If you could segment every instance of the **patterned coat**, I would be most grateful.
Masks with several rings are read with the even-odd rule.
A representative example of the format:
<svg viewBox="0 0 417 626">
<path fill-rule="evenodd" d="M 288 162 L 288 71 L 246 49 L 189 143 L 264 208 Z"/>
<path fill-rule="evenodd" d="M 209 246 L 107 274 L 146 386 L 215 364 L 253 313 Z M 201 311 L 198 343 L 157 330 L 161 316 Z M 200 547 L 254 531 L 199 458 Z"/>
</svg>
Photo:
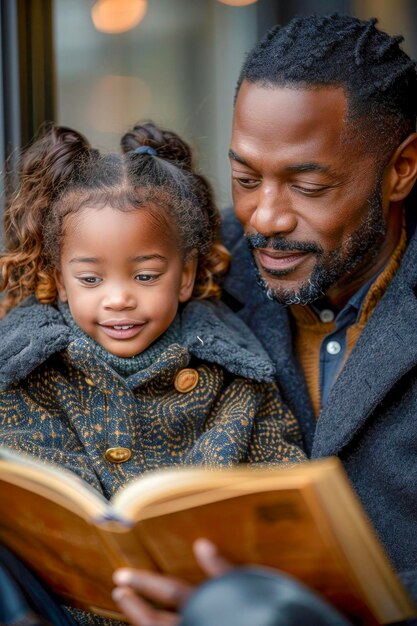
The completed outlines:
<svg viewBox="0 0 417 626">
<path fill-rule="evenodd" d="M 221 303 L 191 301 L 181 313 L 181 342 L 169 346 L 150 367 L 126 378 L 120 376 L 98 356 L 92 344 L 81 337 L 75 338 L 56 307 L 36 303 L 32 298 L 12 311 L 0 323 L 0 445 L 26 452 L 74 471 L 108 497 L 127 482 L 143 473 L 160 467 L 181 464 L 231 465 L 241 462 L 293 462 L 303 459 L 297 425 L 290 411 L 286 408 L 274 383 L 274 368 L 265 351 L 244 324 Z"/>
</svg>

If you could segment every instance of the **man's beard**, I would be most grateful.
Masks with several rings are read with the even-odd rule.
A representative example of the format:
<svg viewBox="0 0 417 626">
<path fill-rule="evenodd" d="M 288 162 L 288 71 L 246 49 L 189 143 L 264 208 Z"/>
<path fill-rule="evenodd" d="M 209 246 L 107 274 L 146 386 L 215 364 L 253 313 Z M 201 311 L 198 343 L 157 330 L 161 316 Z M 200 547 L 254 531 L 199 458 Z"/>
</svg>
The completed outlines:
<svg viewBox="0 0 417 626">
<path fill-rule="evenodd" d="M 317 261 L 309 278 L 297 290 L 280 287 L 274 289 L 269 286 L 267 278 L 262 277 L 255 263 L 258 282 L 266 292 L 268 298 L 286 305 L 299 304 L 305 305 L 323 296 L 328 289 L 342 278 L 352 273 L 366 259 L 370 264 L 377 255 L 385 239 L 386 233 L 386 227 L 382 211 L 381 182 L 379 176 L 374 190 L 367 201 L 369 210 L 358 228 L 345 240 L 340 248 L 326 253 L 319 244 L 312 242 L 299 242 L 289 241 L 282 237 L 278 236 L 267 238 L 259 234 L 247 235 L 246 239 L 250 250 L 270 248 L 274 250 L 287 251 L 300 251 L 315 254 Z M 293 269 L 286 270 L 268 270 L 269 276 L 286 276 L 291 274 Z"/>
</svg>

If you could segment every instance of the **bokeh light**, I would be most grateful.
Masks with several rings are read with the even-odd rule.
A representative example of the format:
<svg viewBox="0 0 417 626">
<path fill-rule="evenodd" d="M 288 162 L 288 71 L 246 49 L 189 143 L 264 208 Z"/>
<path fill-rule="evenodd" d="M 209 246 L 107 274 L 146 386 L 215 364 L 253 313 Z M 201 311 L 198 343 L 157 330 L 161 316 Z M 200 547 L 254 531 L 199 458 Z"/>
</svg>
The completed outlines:
<svg viewBox="0 0 417 626">
<path fill-rule="evenodd" d="M 130 30 L 139 24 L 146 14 L 147 8 L 147 0 L 98 0 L 93 6 L 91 10 L 92 21 L 96 29 L 102 32 L 113 34 L 125 32 Z"/>
<path fill-rule="evenodd" d="M 227 5 L 232 6 L 246 6 L 252 4 L 253 4 L 258 1 L 256 0 L 217 0 L 220 2 Z"/>
</svg>

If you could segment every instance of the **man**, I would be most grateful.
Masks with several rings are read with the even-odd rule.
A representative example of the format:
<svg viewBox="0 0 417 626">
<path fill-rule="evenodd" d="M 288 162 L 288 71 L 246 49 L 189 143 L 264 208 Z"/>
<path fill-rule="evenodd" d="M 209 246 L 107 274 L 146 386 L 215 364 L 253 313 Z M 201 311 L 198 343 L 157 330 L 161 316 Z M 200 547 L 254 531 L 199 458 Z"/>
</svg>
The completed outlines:
<svg viewBox="0 0 417 626">
<path fill-rule="evenodd" d="M 232 252 L 233 264 L 225 285 L 225 299 L 256 333 L 276 363 L 278 380 L 303 429 L 306 450 L 312 458 L 337 455 L 342 462 L 393 563 L 411 594 L 417 599 L 417 418 L 417 238 L 414 234 L 415 210 L 409 199 L 417 176 L 417 138 L 415 127 L 417 104 L 417 67 L 399 47 L 400 40 L 375 29 L 375 18 L 366 23 L 349 16 L 295 18 L 286 28 L 273 28 L 248 56 L 239 79 L 230 152 L 235 213 L 246 234 L 230 214 L 225 218 L 225 240 Z M 180 604 L 190 591 L 179 583 L 141 573 L 120 572 L 118 581 L 135 587 L 145 597 Z M 143 599 L 118 591 L 122 607 L 141 624 L 176 624 L 177 617 L 150 609 Z M 205 544 L 198 555 L 206 570 L 215 574 L 223 569 L 212 546 Z"/>
</svg>

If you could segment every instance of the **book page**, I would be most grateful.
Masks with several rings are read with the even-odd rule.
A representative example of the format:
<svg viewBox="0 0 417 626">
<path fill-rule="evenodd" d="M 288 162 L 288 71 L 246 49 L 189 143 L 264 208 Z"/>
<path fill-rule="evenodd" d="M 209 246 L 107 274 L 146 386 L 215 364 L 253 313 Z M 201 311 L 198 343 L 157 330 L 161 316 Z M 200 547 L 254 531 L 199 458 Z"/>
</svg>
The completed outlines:
<svg viewBox="0 0 417 626">
<path fill-rule="evenodd" d="M 222 486 L 235 485 L 237 476 L 241 479 L 244 477 L 253 478 L 257 475 L 255 470 L 250 466 L 241 466 L 227 469 L 195 467 L 184 467 L 166 468 L 146 474 L 138 479 L 131 481 L 114 495 L 111 499 L 113 510 L 122 517 L 129 520 L 133 523 L 144 517 L 152 516 L 156 507 L 162 506 L 175 507 L 174 502 L 178 502 L 178 507 L 182 508 L 184 504 L 182 498 L 189 497 L 196 498 L 213 490 L 217 490 Z"/>
<path fill-rule="evenodd" d="M 8 462 L 3 459 L 0 463 L 0 540 L 33 569 L 48 586 L 66 602 L 87 610 L 99 607 L 108 615 L 119 614 L 111 599 L 112 575 L 115 568 L 127 564 L 153 569 L 154 565 L 143 548 L 130 533 L 130 525 L 117 517 L 104 497 L 75 475 L 38 463 L 25 463 Z M 136 544 L 131 547 L 132 539 Z"/>
</svg>

